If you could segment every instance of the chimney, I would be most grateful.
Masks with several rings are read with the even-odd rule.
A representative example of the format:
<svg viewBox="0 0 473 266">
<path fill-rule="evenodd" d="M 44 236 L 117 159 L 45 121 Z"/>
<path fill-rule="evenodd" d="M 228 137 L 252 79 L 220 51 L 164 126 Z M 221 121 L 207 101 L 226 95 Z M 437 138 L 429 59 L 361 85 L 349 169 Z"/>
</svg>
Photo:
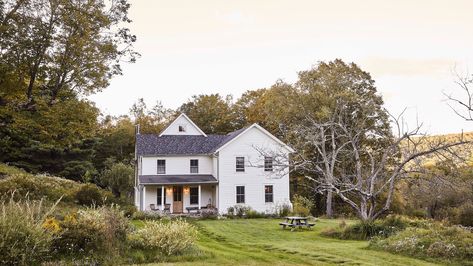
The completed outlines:
<svg viewBox="0 0 473 266">
<path fill-rule="evenodd" d="M 140 125 L 138 124 L 136 125 L 135 126 L 135 135 L 141 134 L 140 133 Z"/>
</svg>

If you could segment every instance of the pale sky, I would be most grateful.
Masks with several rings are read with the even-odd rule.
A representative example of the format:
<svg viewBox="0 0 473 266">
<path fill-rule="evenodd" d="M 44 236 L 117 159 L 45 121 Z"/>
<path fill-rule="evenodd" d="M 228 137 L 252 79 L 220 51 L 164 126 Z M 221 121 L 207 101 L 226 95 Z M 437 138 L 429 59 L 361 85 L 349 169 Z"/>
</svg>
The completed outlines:
<svg viewBox="0 0 473 266">
<path fill-rule="evenodd" d="M 104 113 L 114 115 L 127 114 L 132 104 L 139 98 L 144 98 L 147 104 L 152 105 L 159 100 L 167 107 L 175 108 L 195 94 L 219 93 L 223 95 L 231 94 L 236 98 L 247 90 L 269 87 L 279 78 L 287 82 L 295 82 L 298 71 L 309 69 L 319 61 L 326 61 L 340 58 L 347 62 L 354 62 L 372 75 L 389 111 L 396 114 L 408 107 L 407 122 L 412 125 L 418 120 L 424 123 L 426 131 L 434 134 L 467 131 L 473 131 L 473 122 L 465 122 L 454 114 L 446 104 L 442 92 L 458 91 L 454 81 L 453 70 L 463 73 L 473 66 L 473 1 L 448 0 L 404 1 L 375 0 L 341 1 L 265 1 L 261 0 L 243 1 L 180 1 L 132 0 L 130 9 L 131 29 L 138 39 L 135 48 L 142 56 L 136 63 L 123 66 L 124 75 L 113 79 L 110 87 L 99 93 L 90 97 Z"/>
</svg>

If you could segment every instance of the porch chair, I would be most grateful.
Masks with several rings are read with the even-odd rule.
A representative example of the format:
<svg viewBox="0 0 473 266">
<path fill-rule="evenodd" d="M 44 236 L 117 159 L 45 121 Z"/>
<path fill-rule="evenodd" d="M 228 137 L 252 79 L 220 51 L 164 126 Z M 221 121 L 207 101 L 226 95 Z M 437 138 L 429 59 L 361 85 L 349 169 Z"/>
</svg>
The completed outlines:
<svg viewBox="0 0 473 266">
<path fill-rule="evenodd" d="M 163 212 L 166 213 L 170 213 L 170 210 L 171 204 L 164 204 L 164 208 Z"/>
<path fill-rule="evenodd" d="M 160 209 L 156 208 L 156 205 L 154 204 L 150 204 L 150 207 L 151 211 L 157 211 Z"/>
</svg>

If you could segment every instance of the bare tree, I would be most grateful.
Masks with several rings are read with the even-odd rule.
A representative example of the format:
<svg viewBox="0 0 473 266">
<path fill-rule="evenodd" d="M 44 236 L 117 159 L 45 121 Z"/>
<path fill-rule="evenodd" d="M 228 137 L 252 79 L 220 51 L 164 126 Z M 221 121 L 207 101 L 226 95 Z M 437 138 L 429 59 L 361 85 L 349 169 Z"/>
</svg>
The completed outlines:
<svg viewBox="0 0 473 266">
<path fill-rule="evenodd" d="M 291 161 L 291 170 L 303 174 L 306 178 L 314 182 L 315 186 L 314 192 L 321 192 L 334 193 L 353 208 L 361 220 L 368 222 L 376 220 L 390 209 L 398 181 L 409 176 L 412 172 L 418 172 L 422 164 L 422 159 L 430 157 L 437 160 L 448 159 L 453 157 L 462 159 L 458 152 L 458 146 L 468 143 L 461 135 L 456 139 L 445 139 L 438 137 L 431 137 L 421 132 L 421 124 L 409 131 L 403 122 L 402 114 L 398 117 L 391 116 L 394 132 L 389 136 L 379 134 L 362 125 L 354 127 L 345 120 L 348 116 L 344 114 L 343 107 L 339 107 L 329 121 L 321 123 L 311 116 L 306 116 L 304 121 L 289 132 L 294 146 L 299 148 Z M 377 146 L 369 143 L 382 142 L 385 144 Z"/>
<path fill-rule="evenodd" d="M 444 93 L 448 101 L 448 104 L 453 111 L 460 117 L 468 121 L 473 121 L 473 77 L 467 74 L 462 76 L 458 73 L 455 73 L 456 79 L 455 83 L 457 84 L 463 93 L 463 96 L 458 97 L 451 94 Z"/>
</svg>

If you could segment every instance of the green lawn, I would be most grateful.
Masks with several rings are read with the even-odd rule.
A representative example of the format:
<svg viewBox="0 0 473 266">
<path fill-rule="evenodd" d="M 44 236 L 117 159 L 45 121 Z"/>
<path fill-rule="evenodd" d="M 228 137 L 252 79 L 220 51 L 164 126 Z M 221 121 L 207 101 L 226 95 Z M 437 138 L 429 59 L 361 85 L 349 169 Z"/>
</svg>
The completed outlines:
<svg viewBox="0 0 473 266">
<path fill-rule="evenodd" d="M 439 265 L 433 263 L 379 251 L 369 250 L 367 241 L 356 241 L 338 240 L 320 236 L 320 232 L 324 227 L 337 226 L 339 221 L 335 220 L 320 220 L 312 231 L 307 230 L 291 232 L 290 230 L 282 230 L 278 225 L 281 219 L 236 219 L 234 220 L 202 220 L 194 222 L 199 229 L 198 249 L 192 255 L 176 258 L 176 265 L 207 265 L 211 264 L 218 265 L 335 265 L 339 264 L 348 265 Z"/>
</svg>

